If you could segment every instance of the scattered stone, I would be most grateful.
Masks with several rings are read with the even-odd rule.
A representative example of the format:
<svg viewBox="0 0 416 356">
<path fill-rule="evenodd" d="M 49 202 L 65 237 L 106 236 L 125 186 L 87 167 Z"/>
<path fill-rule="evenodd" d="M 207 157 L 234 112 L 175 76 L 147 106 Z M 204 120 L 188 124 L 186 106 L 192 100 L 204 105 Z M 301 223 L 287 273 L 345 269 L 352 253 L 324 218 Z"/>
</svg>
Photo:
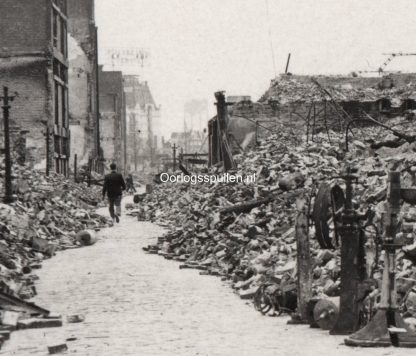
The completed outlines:
<svg viewBox="0 0 416 356">
<path fill-rule="evenodd" d="M 83 230 L 79 232 L 78 232 L 76 236 L 77 241 L 82 245 L 85 246 L 89 246 L 94 244 L 97 240 L 95 232 L 90 230 Z"/>
<path fill-rule="evenodd" d="M 68 315 L 67 318 L 67 322 L 70 323 L 79 323 L 85 321 L 85 316 L 77 314 L 73 315 Z"/>
<path fill-rule="evenodd" d="M 370 143 L 379 141 L 378 132 L 371 127 L 360 127 L 359 133 L 350 142 L 348 155 L 344 150 L 345 134 L 323 130 L 307 143 L 304 127 L 287 129 L 283 123 L 276 122 L 276 133 L 263 140 L 253 149 L 233 156 L 238 166 L 232 173 L 244 175 L 256 174 L 256 184 L 202 184 L 197 186 L 185 183 L 165 183 L 155 186 L 153 192 L 143 197 L 138 208 L 130 211 L 137 219 L 151 221 L 167 228 L 168 232 L 159 238 L 157 244 L 144 248 L 150 253 L 157 253 L 167 258 L 182 261 L 181 268 L 198 268 L 195 266 L 206 266 L 208 275 L 214 270 L 223 279 L 230 280 L 233 287 L 245 298 L 251 298 L 252 291 L 262 283 L 273 283 L 279 285 L 296 279 L 296 262 L 295 221 L 297 214 L 296 200 L 303 199 L 308 202 L 322 183 L 327 183 L 339 176 L 345 162 L 350 161 L 358 170 L 359 184 L 354 185 L 354 204 L 364 212 L 369 208 L 374 212 L 371 223 L 379 231 L 383 231 L 383 217 L 387 192 L 387 173 L 391 168 L 403 172 L 403 187 L 416 185 L 414 177 L 416 162 L 413 151 L 403 147 L 370 149 Z M 309 232 L 312 261 L 312 295 L 338 296 L 340 287 L 340 251 L 322 250 L 316 240 L 312 225 Z M 399 279 L 400 298 L 404 297 L 412 286 L 410 272 L 416 263 L 416 248 L 412 245 L 416 240 L 416 208 L 404 203 L 399 217 L 403 220 L 401 235 L 407 244 L 397 258 L 397 268 Z M 385 124 L 403 132 L 410 130 L 403 118 L 387 119 Z M 373 257 L 375 232 L 370 232 L 366 229 L 369 245 L 365 247 Z M 222 167 L 210 167 L 210 174 L 224 174 Z M 379 272 L 383 267 L 382 255 L 379 261 Z M 381 273 L 374 276 L 380 283 Z M 330 134 L 331 142 L 327 141 Z"/>
<path fill-rule="evenodd" d="M 1 336 L 4 340 L 8 340 L 10 337 L 10 331 L 8 330 L 0 330 L 0 338 Z"/>
<path fill-rule="evenodd" d="M 411 330 L 416 332 L 416 318 L 414 317 L 409 317 L 411 318 L 406 318 L 404 319 L 405 323 L 409 326 Z"/>
<path fill-rule="evenodd" d="M 66 344 L 57 344 L 59 345 L 48 346 L 48 350 L 49 354 L 55 354 L 63 352 L 68 350 L 68 348 Z"/>
<path fill-rule="evenodd" d="M 19 320 L 17 324 L 17 328 L 20 329 L 41 328 L 57 327 L 61 327 L 62 325 L 62 319 L 45 319 L 31 318 L 29 319 Z"/>
</svg>

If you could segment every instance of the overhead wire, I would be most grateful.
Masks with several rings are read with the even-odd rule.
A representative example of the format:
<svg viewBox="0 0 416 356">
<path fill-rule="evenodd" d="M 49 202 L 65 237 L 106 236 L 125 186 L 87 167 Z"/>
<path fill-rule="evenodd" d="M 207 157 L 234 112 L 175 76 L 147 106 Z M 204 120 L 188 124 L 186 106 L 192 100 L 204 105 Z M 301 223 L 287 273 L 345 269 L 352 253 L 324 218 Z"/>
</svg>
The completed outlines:
<svg viewBox="0 0 416 356">
<path fill-rule="evenodd" d="M 268 32 L 272 58 L 274 73 L 275 78 L 277 74 L 276 69 L 276 65 L 274 48 L 272 36 L 271 25 L 270 17 L 269 4 L 268 0 L 265 0 L 266 12 L 267 21 L 268 25 Z"/>
</svg>

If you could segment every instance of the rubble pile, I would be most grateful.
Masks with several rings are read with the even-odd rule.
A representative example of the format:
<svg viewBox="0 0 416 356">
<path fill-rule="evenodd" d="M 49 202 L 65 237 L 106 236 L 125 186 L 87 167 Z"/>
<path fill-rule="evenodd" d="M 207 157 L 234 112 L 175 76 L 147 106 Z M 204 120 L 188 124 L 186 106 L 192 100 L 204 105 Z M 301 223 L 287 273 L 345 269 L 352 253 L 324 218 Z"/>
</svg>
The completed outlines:
<svg viewBox="0 0 416 356">
<path fill-rule="evenodd" d="M 36 277 L 31 274 L 32 270 L 40 267 L 41 260 L 53 256 L 55 251 L 83 245 L 77 237 L 77 232 L 87 229 L 95 230 L 105 226 L 107 220 L 93 211 L 98 202 L 95 189 L 84 184 L 76 184 L 54 173 L 47 177 L 42 173 L 23 166 L 14 166 L 13 176 L 15 201 L 8 205 L 0 203 L 0 291 L 24 299 L 32 297 L 35 293 L 33 281 Z M 0 191 L 4 193 L 4 164 L 0 163 Z"/>
<path fill-rule="evenodd" d="M 331 132 L 331 144 L 326 141 L 327 135 L 318 134 L 313 142 L 306 143 L 306 138 L 299 133 L 281 131 L 260 144 L 256 149 L 234 157 L 238 164 L 238 170 L 232 173 L 243 175 L 256 174 L 256 184 L 228 183 L 205 184 L 177 183 L 165 183 L 157 187 L 151 195 L 147 195 L 133 212 L 141 219 L 152 221 L 169 228 L 169 233 L 159 239 L 158 244 L 149 246 L 144 250 L 183 262 L 180 268 L 198 268 L 202 273 L 222 276 L 224 280 L 229 280 L 242 298 L 253 298 L 259 286 L 270 285 L 280 286 L 293 284 L 296 274 L 296 255 L 295 220 L 298 212 L 296 203 L 301 199 L 305 200 L 311 209 L 313 205 L 310 200 L 322 182 L 335 182 L 343 187 L 343 180 L 334 177 L 339 176 L 344 163 L 348 162 L 358 168 L 359 184 L 355 185 L 354 199 L 362 211 L 370 207 L 376 212 L 373 221 L 374 226 L 380 226 L 386 194 L 388 170 L 400 170 L 402 174 L 402 186 L 416 186 L 416 144 L 405 143 L 395 148 L 382 147 L 372 151 L 368 142 L 388 140 L 390 134 L 384 130 L 368 127 L 360 129 L 356 137 L 352 137 L 348 153 L 343 151 L 345 135 Z M 411 291 L 416 282 L 416 239 L 416 208 L 404 203 L 401 211 L 404 222 L 402 226 L 402 234 L 407 247 L 399 254 L 398 271 L 399 295 L 415 302 L 416 292 Z M 316 240 L 314 228 L 310 226 L 309 231 L 313 261 L 313 292 L 318 295 L 336 296 L 339 292 L 340 258 L 338 250 L 321 249 Z M 412 135 L 410 128 L 412 124 L 401 117 L 387 122 L 392 127 Z M 369 256 L 374 256 L 375 234 L 371 229 L 367 232 L 368 240 L 367 247 Z M 380 268 L 374 268 L 372 278 L 381 279 Z M 221 168 L 216 168 L 210 173 L 221 173 Z M 382 267 L 382 252 L 377 266 Z M 409 310 L 416 312 L 413 303 Z"/>
<path fill-rule="evenodd" d="M 290 75 L 283 75 L 271 81 L 270 87 L 259 101 L 264 102 L 271 100 L 276 101 L 282 105 L 297 102 L 317 102 L 334 100 L 337 102 L 373 102 L 382 99 L 398 100 L 415 99 L 415 94 L 416 83 L 412 82 L 403 87 L 397 88 L 393 87 L 389 88 L 384 88 L 379 86 L 355 88 L 351 85 L 339 85 L 325 86 L 327 93 L 324 93 L 310 80 L 306 82 Z M 317 81 L 321 81 L 318 76 Z"/>
</svg>

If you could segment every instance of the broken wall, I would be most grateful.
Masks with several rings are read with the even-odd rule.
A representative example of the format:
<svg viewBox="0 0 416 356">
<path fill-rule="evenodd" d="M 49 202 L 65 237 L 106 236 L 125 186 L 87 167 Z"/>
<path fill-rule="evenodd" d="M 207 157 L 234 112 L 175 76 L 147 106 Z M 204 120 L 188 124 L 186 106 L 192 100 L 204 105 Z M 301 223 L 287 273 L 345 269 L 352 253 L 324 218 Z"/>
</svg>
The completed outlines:
<svg viewBox="0 0 416 356">
<path fill-rule="evenodd" d="M 267 128 L 274 129 L 278 115 L 276 108 L 266 103 L 254 103 L 250 101 L 241 101 L 229 107 L 229 121 L 228 128 L 229 132 L 237 142 L 245 148 L 250 144 L 255 143 L 255 138 L 260 139 L 266 137 L 269 133 L 268 129 L 263 129 L 262 126 Z M 255 125 L 257 121 L 260 125 Z"/>
<path fill-rule="evenodd" d="M 125 103 L 124 97 L 122 72 L 118 71 L 100 71 L 99 77 L 100 91 L 100 140 L 105 159 L 110 162 L 116 162 L 120 167 L 124 166 L 124 147 L 123 143 L 124 139 L 124 125 L 125 119 L 124 115 L 125 111 L 124 109 Z"/>
<path fill-rule="evenodd" d="M 73 37 L 69 34 L 68 38 L 69 60 L 69 67 L 68 84 L 70 89 L 68 94 L 69 106 L 69 121 L 71 133 L 71 157 L 77 156 L 78 161 L 81 165 L 87 163 L 90 155 L 91 157 L 94 146 L 94 134 L 91 128 L 92 114 L 90 111 L 91 94 L 89 89 L 91 74 L 91 68 L 90 63 L 85 53 Z M 71 166 L 74 164 L 71 161 Z"/>
<path fill-rule="evenodd" d="M 7 54 L 32 54 L 35 52 L 43 52 L 49 49 L 51 45 L 51 27 L 46 25 L 42 19 L 50 18 L 50 10 L 51 12 L 50 0 L 0 0 L 0 14 L 2 14 L 0 24 L 0 33 L 5 35 L 0 36 L 0 56 Z"/>
<path fill-rule="evenodd" d="M 160 107 L 156 106 L 155 102 L 148 83 L 146 81 L 140 82 L 138 75 L 124 75 L 124 89 L 126 97 L 127 137 L 127 170 L 134 170 L 136 158 L 139 163 L 150 162 L 150 158 L 151 152 L 157 149 L 155 142 L 154 136 L 162 136 L 163 126 L 160 113 Z"/>
<path fill-rule="evenodd" d="M 43 58 L 36 61 L 32 60 L 22 66 L 18 65 L 22 58 L 18 59 L 0 59 L 0 76 L 1 84 L 9 88 L 9 95 L 17 94 L 13 102 L 11 102 L 10 117 L 10 127 L 14 127 L 17 131 L 24 130 L 28 131 L 26 138 L 26 161 L 39 168 L 45 167 L 46 163 L 46 124 L 51 122 L 52 118 L 51 105 L 52 105 L 49 81 L 49 71 Z M 53 141 L 48 148 L 53 149 Z M 3 130 L 0 130 L 0 136 L 3 135 Z M 3 127 L 3 121 L 0 126 Z"/>
<path fill-rule="evenodd" d="M 89 158 L 97 155 L 96 149 L 97 145 L 97 69 L 96 65 L 97 61 L 97 46 L 96 29 L 94 15 L 94 0 L 68 0 L 68 53 L 69 67 L 68 74 L 69 96 L 69 117 L 71 132 L 71 156 L 77 155 L 78 162 L 82 164 L 87 163 Z M 73 159 L 70 164 L 73 165 Z"/>
</svg>

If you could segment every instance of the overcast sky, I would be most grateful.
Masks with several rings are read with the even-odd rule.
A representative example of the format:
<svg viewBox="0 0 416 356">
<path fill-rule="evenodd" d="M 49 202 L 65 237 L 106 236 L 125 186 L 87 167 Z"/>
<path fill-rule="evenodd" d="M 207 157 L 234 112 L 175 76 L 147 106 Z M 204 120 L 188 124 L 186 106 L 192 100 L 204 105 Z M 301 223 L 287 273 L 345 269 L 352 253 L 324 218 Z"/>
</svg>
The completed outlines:
<svg viewBox="0 0 416 356">
<path fill-rule="evenodd" d="M 213 92 L 224 89 L 227 95 L 251 95 L 253 100 L 257 100 L 265 92 L 274 76 L 284 71 L 288 52 L 292 54 L 289 71 L 295 74 L 347 74 L 355 70 L 376 70 L 386 58 L 382 53 L 391 51 L 416 52 L 416 0 L 408 0 L 96 0 L 96 16 L 101 48 L 122 46 L 141 47 L 148 49 L 151 56 L 141 74 L 143 79 L 148 81 L 157 104 L 161 104 L 165 133 L 182 128 L 184 103 L 191 99 L 208 99 L 210 115 L 215 113 Z M 416 56 L 395 58 L 386 69 L 390 70 L 416 71 Z"/>
</svg>

